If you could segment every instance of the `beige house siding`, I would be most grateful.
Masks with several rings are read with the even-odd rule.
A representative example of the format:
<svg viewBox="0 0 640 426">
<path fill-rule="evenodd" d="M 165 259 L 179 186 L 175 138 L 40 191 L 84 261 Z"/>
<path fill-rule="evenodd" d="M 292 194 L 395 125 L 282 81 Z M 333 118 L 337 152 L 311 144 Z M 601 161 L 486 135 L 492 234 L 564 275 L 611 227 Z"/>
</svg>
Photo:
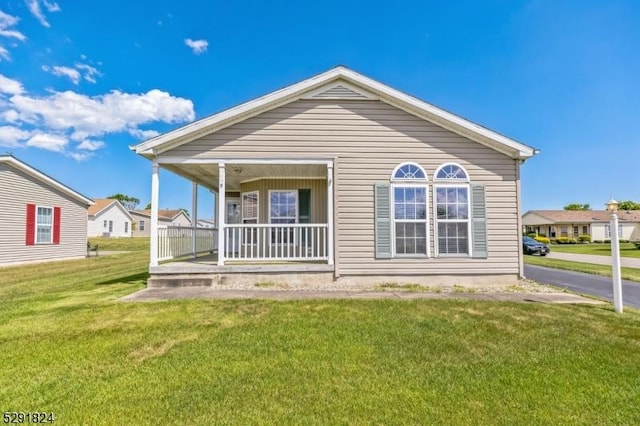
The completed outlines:
<svg viewBox="0 0 640 426">
<path fill-rule="evenodd" d="M 87 228 L 87 206 L 43 183 L 39 180 L 7 164 L 0 163 L 0 231 L 0 265 L 8 264 L 81 257 L 86 256 Z M 39 244 L 27 246 L 25 242 L 26 232 L 26 207 L 28 203 L 49 207 L 61 207 L 61 221 L 60 244 Z"/>
<path fill-rule="evenodd" d="M 456 275 L 461 274 L 517 274 L 519 238 L 517 202 L 517 162 L 503 154 L 379 101 L 352 100 L 300 100 L 264 113 L 166 152 L 160 155 L 200 158 L 339 158 L 339 166 L 336 170 L 337 193 L 335 209 L 338 241 L 336 255 L 342 275 L 375 274 L 383 275 L 406 274 Z M 393 169 L 399 164 L 408 161 L 417 162 L 428 173 L 430 197 L 430 250 L 434 254 L 433 211 L 433 175 L 437 168 L 448 161 L 458 163 L 467 170 L 472 183 L 484 184 L 486 188 L 488 241 L 489 255 L 487 259 L 453 258 L 397 258 L 381 260 L 374 258 L 374 183 L 388 182 Z"/>
</svg>

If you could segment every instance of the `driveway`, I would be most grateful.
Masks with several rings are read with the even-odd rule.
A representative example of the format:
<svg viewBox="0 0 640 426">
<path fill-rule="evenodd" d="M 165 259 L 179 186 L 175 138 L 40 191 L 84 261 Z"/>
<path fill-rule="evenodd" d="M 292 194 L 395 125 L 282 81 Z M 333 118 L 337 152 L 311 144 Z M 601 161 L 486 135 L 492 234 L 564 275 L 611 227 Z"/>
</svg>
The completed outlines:
<svg viewBox="0 0 640 426">
<path fill-rule="evenodd" d="M 525 277 L 540 283 L 550 284 L 570 290 L 577 293 L 595 296 L 611 301 L 613 300 L 613 291 L 612 278 L 557 269 L 529 265 L 525 265 L 524 268 Z M 640 283 L 622 280 L 622 287 L 623 303 L 625 307 L 629 307 L 640 308 Z"/>
</svg>

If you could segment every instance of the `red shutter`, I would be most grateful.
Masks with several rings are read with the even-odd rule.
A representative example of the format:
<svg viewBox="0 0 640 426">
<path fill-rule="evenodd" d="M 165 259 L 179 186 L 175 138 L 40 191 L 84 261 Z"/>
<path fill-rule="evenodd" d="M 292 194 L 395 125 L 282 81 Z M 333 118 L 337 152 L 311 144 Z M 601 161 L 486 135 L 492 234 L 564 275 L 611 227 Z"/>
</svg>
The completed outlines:
<svg viewBox="0 0 640 426">
<path fill-rule="evenodd" d="M 36 204 L 27 204 L 26 217 L 26 245 L 35 245 L 35 234 L 36 212 Z"/>
<path fill-rule="evenodd" d="M 54 207 L 53 216 L 53 244 L 60 244 L 60 234 L 61 228 L 60 230 L 61 220 L 61 208 L 59 207 Z"/>
</svg>

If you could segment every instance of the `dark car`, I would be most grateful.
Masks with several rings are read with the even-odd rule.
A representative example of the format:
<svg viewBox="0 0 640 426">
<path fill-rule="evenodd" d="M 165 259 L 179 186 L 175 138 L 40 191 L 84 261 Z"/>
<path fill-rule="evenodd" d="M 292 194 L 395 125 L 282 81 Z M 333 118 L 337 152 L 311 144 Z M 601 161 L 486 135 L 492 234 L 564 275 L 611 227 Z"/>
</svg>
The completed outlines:
<svg viewBox="0 0 640 426">
<path fill-rule="evenodd" d="M 538 254 L 541 256 L 546 256 L 550 251 L 549 247 L 546 244 L 539 242 L 532 238 L 524 235 L 523 240 L 523 252 L 526 254 Z"/>
</svg>

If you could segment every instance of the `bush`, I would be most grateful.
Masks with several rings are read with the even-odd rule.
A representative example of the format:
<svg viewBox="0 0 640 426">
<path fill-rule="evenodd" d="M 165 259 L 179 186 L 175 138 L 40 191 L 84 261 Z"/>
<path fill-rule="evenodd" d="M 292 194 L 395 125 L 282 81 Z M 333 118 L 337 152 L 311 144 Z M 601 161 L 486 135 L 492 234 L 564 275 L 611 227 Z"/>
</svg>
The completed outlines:
<svg viewBox="0 0 640 426">
<path fill-rule="evenodd" d="M 596 244 L 601 244 L 604 242 L 601 240 L 594 240 L 593 243 Z"/>
<path fill-rule="evenodd" d="M 578 237 L 578 242 L 581 243 L 590 243 L 591 241 L 591 236 L 588 234 L 583 234 Z"/>
<path fill-rule="evenodd" d="M 560 237 L 556 238 L 556 243 L 559 244 L 577 244 L 577 240 L 573 238 L 563 237 Z"/>
<path fill-rule="evenodd" d="M 527 236 L 535 239 L 538 235 L 534 232 L 531 232 L 527 234 Z"/>
<path fill-rule="evenodd" d="M 538 237 L 532 237 L 537 241 L 546 244 L 550 244 L 550 239 L 540 235 L 536 236 Z"/>
</svg>

